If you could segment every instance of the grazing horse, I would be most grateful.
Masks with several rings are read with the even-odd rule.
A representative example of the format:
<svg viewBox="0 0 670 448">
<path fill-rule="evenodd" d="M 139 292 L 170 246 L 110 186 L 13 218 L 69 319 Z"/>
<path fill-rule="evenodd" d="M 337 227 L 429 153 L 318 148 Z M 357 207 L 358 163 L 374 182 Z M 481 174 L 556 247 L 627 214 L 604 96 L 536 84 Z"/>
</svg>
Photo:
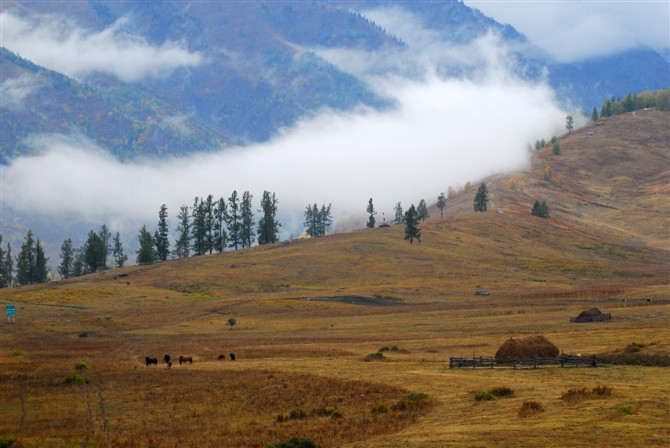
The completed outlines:
<svg viewBox="0 0 670 448">
<path fill-rule="evenodd" d="M 231 361 L 235 361 L 236 358 L 234 353 L 232 351 L 229 356 L 230 356 L 230 359 Z"/>
<path fill-rule="evenodd" d="M 193 358 L 189 356 L 190 357 L 186 357 L 182 355 L 180 355 L 179 359 L 179 363 L 180 365 L 188 363 L 189 364 L 193 364 Z"/>
<path fill-rule="evenodd" d="M 225 354 L 221 354 L 218 356 L 218 360 L 221 361 L 225 361 Z"/>
<path fill-rule="evenodd" d="M 167 361 L 167 367 L 169 370 L 172 366 L 172 361 Z"/>
<path fill-rule="evenodd" d="M 145 359 L 146 365 L 147 367 L 153 364 L 153 365 L 157 365 L 158 362 L 157 358 L 146 356 Z"/>
<path fill-rule="evenodd" d="M 170 362 L 171 358 L 170 354 L 168 353 L 167 355 L 166 353 L 163 359 L 163 362 L 166 363 Z"/>
</svg>

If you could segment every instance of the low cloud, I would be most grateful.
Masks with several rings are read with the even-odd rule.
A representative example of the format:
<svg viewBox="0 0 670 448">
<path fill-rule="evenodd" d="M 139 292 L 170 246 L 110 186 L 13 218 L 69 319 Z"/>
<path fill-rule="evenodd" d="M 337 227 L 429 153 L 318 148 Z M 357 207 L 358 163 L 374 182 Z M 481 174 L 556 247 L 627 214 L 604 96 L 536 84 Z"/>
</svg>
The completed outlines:
<svg viewBox="0 0 670 448">
<path fill-rule="evenodd" d="M 0 108 L 23 108 L 23 100 L 40 89 L 45 84 L 36 77 L 30 76 L 21 76 L 17 78 L 8 79 L 0 84 Z"/>
<path fill-rule="evenodd" d="M 431 51 L 423 52 L 421 65 L 405 53 L 386 54 L 388 64 L 420 70 L 421 75 L 410 80 L 401 76 L 382 77 L 366 64 L 357 65 L 354 58 L 341 58 L 338 65 L 357 72 L 372 86 L 395 103 L 394 109 L 382 111 L 366 109 L 345 113 L 326 110 L 309 119 L 302 120 L 267 143 L 160 161 L 122 163 L 82 136 L 38 135 L 25 142 L 36 150 L 34 156 L 18 158 L 5 167 L 2 178 L 3 203 L 17 210 L 47 214 L 68 213 L 83 221 L 108 223 L 112 229 L 138 229 L 143 223 L 153 228 L 161 204 L 166 203 L 173 228 L 180 205 L 191 205 L 195 196 L 229 197 L 233 190 L 252 192 L 256 210 L 264 189 L 276 193 L 285 236 L 300 234 L 304 208 L 309 204 L 331 203 L 338 230 L 364 225 L 367 202 L 372 197 L 377 212 L 391 220 L 394 205 L 400 201 L 405 209 L 424 198 L 431 205 L 446 188 L 480 180 L 491 174 L 524 168 L 529 160 L 529 144 L 564 132 L 565 112 L 558 108 L 552 90 L 545 85 L 526 82 L 511 74 L 506 51 L 492 34 L 467 47 L 445 50 L 429 43 L 430 32 L 422 37 Z M 435 68 L 446 56 L 455 59 L 467 53 L 478 68 L 470 77 L 446 78 Z M 182 116 L 174 116 L 171 125 L 183 125 Z"/>
<path fill-rule="evenodd" d="M 97 32 L 81 29 L 69 20 L 60 16 L 50 15 L 34 16 L 29 20 L 4 11 L 1 15 L 3 46 L 35 63 L 77 79 L 81 79 L 93 72 L 104 72 L 129 82 L 136 81 L 146 77 L 161 77 L 179 67 L 197 66 L 204 62 L 203 56 L 199 53 L 190 52 L 177 42 L 168 41 L 159 46 L 151 45 L 144 41 L 123 31 L 126 20 L 122 18 L 106 29 Z"/>
<path fill-rule="evenodd" d="M 532 43 L 544 49 L 559 62 L 574 62 L 593 57 L 606 56 L 638 47 L 650 47 L 660 51 L 670 46 L 670 38 L 668 32 L 670 24 L 670 3 L 666 1 L 646 1 L 642 2 L 622 1 L 519 2 L 480 0 L 465 0 L 468 6 L 480 9 L 483 13 L 502 23 L 508 23 L 527 36 Z"/>
</svg>

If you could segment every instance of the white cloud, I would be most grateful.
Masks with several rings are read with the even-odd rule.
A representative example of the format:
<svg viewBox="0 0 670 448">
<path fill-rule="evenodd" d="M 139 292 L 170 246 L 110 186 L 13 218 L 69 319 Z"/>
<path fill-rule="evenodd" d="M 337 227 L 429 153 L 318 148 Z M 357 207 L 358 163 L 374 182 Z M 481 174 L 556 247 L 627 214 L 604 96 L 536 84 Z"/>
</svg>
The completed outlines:
<svg viewBox="0 0 670 448">
<path fill-rule="evenodd" d="M 99 32 L 82 30 L 65 18 L 53 15 L 33 16 L 31 21 L 4 11 L 0 16 L 3 46 L 40 65 L 78 79 L 84 78 L 92 72 L 102 72 L 114 75 L 125 81 L 136 81 L 145 77 L 160 77 L 179 67 L 200 65 L 205 60 L 201 54 L 189 52 L 178 43 L 169 41 L 159 46 L 153 46 L 138 38 L 123 32 L 122 29 L 126 21 L 121 19 L 111 26 Z"/>
<path fill-rule="evenodd" d="M 4 108 L 23 107 L 23 101 L 25 98 L 39 90 L 44 84 L 38 78 L 31 76 L 21 76 L 16 78 L 8 79 L 0 84 L 0 107 Z"/>
<path fill-rule="evenodd" d="M 588 58 L 608 55 L 642 46 L 660 50 L 670 47 L 670 2 L 664 1 L 551 1 L 465 0 L 468 6 L 476 8 L 501 23 L 508 23 L 527 36 L 533 44 L 538 45 L 560 62 L 573 62 Z"/>
</svg>

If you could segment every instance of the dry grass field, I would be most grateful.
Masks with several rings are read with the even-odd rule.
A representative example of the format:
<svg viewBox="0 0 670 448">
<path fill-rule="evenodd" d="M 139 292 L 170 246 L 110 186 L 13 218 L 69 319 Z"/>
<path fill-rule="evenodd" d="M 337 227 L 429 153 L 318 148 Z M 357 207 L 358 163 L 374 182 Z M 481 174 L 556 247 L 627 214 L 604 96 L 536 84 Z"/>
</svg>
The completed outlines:
<svg viewBox="0 0 670 448">
<path fill-rule="evenodd" d="M 566 353 L 588 355 L 634 352 L 665 361 L 670 354 L 670 277 L 669 113 L 646 111 L 610 118 L 606 124 L 578 130 L 560 140 L 562 155 L 552 155 L 550 146 L 534 154 L 530 170 L 488 178 L 492 209 L 483 215 L 472 212 L 473 190 L 449 201 L 443 221 L 433 208 L 430 221 L 422 224 L 422 243 L 408 244 L 401 225 L 287 242 L 242 251 L 111 270 L 63 282 L 1 290 L 0 304 L 16 304 L 17 324 L 0 323 L 0 439 L 15 436 L 14 447 L 262 447 L 296 437 L 308 437 L 321 447 L 559 447 L 670 446 L 670 372 L 667 367 L 609 364 L 594 368 L 549 366 L 537 368 L 449 369 L 449 356 L 492 356 L 507 338 L 542 334 Z M 569 318 L 592 306 L 612 314 L 612 321 L 572 324 Z M 193 356 L 194 364 L 168 367 L 160 361 L 164 354 Z M 529 215 L 534 200 L 546 199 L 552 216 L 546 220 Z M 478 393 L 509 387 L 513 394 L 491 400 L 475 400 Z M 524 190 L 511 190 L 509 177 L 525 180 Z M 145 366 L 145 355 L 159 358 L 158 366 Z M 366 361 L 366 357 L 384 348 L 382 359 Z M 552 166 L 552 179 L 545 179 L 545 166 Z M 490 291 L 491 296 L 474 296 L 479 289 Z"/>
</svg>

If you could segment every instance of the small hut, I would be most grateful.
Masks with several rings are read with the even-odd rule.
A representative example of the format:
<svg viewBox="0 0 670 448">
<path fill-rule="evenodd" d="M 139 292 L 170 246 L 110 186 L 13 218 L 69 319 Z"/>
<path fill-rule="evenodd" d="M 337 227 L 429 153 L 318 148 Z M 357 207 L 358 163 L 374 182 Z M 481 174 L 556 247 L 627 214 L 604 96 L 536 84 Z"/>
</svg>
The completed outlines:
<svg viewBox="0 0 670 448">
<path fill-rule="evenodd" d="M 496 361 L 529 360 L 540 358 L 556 358 L 559 354 L 559 350 L 557 346 L 552 343 L 542 335 L 537 335 L 518 339 L 511 338 L 501 345 L 495 355 Z"/>
</svg>

